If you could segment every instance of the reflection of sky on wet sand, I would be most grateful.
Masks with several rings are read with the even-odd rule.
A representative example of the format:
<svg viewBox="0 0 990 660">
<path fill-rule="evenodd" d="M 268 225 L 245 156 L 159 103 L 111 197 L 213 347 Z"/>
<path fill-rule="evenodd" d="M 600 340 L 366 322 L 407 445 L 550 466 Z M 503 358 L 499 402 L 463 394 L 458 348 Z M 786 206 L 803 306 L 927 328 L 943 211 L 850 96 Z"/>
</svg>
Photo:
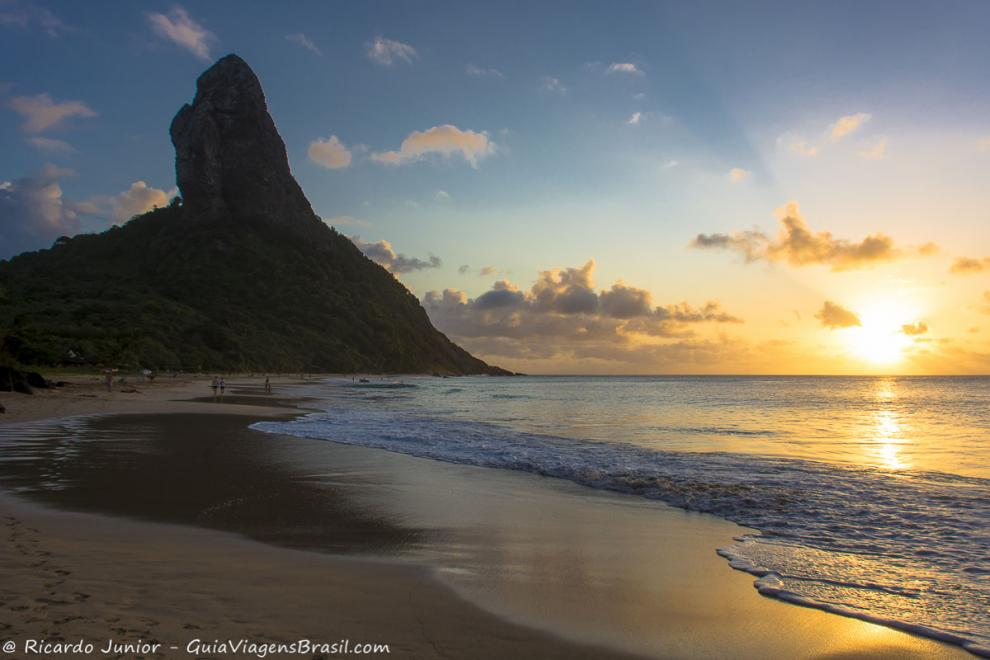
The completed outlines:
<svg viewBox="0 0 990 660">
<path fill-rule="evenodd" d="M 729 570 L 713 550 L 744 529 L 713 517 L 688 513 L 639 498 L 591 490 L 563 481 L 514 472 L 455 465 L 359 448 L 332 446 L 338 471 L 332 478 L 338 485 L 342 474 L 360 475 L 346 491 L 357 506 L 420 529 L 434 529 L 410 553 L 434 567 L 442 579 L 471 601 L 518 623 L 543 628 L 567 637 L 662 657 L 745 657 L 792 658 L 886 650 L 893 657 L 965 657 L 961 651 L 882 627 L 758 597 L 752 586 L 752 576 Z"/>
<path fill-rule="evenodd" d="M 444 581 L 469 600 L 508 619 L 570 638 L 663 657 L 757 657 L 786 658 L 883 650 L 901 657 L 915 651 L 925 657 L 955 657 L 956 650 L 880 627 L 758 597 L 751 576 L 731 570 L 713 551 L 742 528 L 712 517 L 684 513 L 655 502 L 594 491 L 566 482 L 513 472 L 460 466 L 332 443 L 258 434 L 243 436 L 217 456 L 210 450 L 226 432 L 217 425 L 213 443 L 156 440 L 154 418 L 133 416 L 124 424 L 100 424 L 101 437 L 53 439 L 51 450 L 60 455 L 60 495 L 47 501 L 72 508 L 81 501 L 91 510 L 237 531 L 278 544 L 294 545 L 304 537 L 271 531 L 293 520 L 309 540 L 328 539 L 330 552 L 367 552 L 367 541 L 374 537 L 379 550 L 431 566 Z M 182 492 L 166 489 L 189 459 L 198 461 L 199 470 L 213 473 L 212 479 L 193 479 Z M 33 453 L 46 455 L 42 433 L 18 451 L 22 486 L 32 480 L 23 469 Z M 252 505 L 254 515 L 216 517 L 216 512 L 244 502 Z"/>
</svg>

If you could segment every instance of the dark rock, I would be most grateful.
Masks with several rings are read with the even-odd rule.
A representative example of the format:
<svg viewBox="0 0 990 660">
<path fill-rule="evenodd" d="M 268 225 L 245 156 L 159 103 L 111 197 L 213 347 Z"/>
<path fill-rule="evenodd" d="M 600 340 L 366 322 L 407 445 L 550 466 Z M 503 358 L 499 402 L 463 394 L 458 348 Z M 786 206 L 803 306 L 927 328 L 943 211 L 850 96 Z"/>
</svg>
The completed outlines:
<svg viewBox="0 0 990 660">
<path fill-rule="evenodd" d="M 261 217 L 281 225 L 310 226 L 320 222 L 290 171 L 284 144 L 268 111 L 260 82 L 249 66 L 238 55 L 224 56 L 198 78 L 196 95 L 191 105 L 183 106 L 172 121 L 170 135 L 176 150 L 176 173 L 186 215 L 202 218 L 224 216 L 242 219 Z"/>
<path fill-rule="evenodd" d="M 44 378 L 40 373 L 34 372 L 27 372 L 23 374 L 28 385 L 33 388 L 44 389 L 51 387 L 50 383 L 44 379 Z"/>
<path fill-rule="evenodd" d="M 27 394 L 33 394 L 33 390 L 27 380 L 26 375 L 22 372 L 11 367 L 0 366 L 0 391 L 17 392 Z"/>
</svg>

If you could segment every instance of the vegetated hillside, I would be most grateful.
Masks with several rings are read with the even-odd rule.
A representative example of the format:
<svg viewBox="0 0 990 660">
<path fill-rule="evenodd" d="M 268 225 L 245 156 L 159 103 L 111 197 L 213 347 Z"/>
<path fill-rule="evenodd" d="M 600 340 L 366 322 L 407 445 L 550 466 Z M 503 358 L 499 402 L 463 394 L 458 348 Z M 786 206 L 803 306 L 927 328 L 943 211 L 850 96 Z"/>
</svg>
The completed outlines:
<svg viewBox="0 0 990 660">
<path fill-rule="evenodd" d="M 179 205 L 151 212 L 101 234 L 62 239 L 51 249 L 21 255 L 0 264 L 0 330 L 4 351 L 23 364 L 44 365 L 63 362 L 71 351 L 96 364 L 164 369 L 485 373 L 505 373 L 469 355 L 434 328 L 416 298 L 385 270 L 365 257 L 351 242 L 328 227 L 303 233 L 288 232 L 264 220 L 216 219 L 207 222 L 185 215 Z"/>
<path fill-rule="evenodd" d="M 507 374 L 469 355 L 434 328 L 417 299 L 385 269 L 366 258 L 353 243 L 324 224 L 317 216 L 290 171 L 284 144 L 268 111 L 261 83 L 248 65 L 236 55 L 225 55 L 198 78 L 193 102 L 180 108 L 169 129 L 176 152 L 176 174 L 183 201 L 151 212 L 100 234 L 61 239 L 50 249 L 23 254 L 0 264 L 0 355 L 27 365 L 51 365 L 69 360 L 104 366 L 161 369 Z"/>
</svg>

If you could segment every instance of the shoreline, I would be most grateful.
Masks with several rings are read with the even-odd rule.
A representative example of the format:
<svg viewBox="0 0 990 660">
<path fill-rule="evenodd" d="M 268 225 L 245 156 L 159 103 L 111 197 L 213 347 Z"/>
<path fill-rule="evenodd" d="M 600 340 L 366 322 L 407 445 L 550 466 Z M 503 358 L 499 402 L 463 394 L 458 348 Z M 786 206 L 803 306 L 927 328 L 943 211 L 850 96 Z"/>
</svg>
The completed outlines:
<svg viewBox="0 0 990 660">
<path fill-rule="evenodd" d="M 81 534 L 73 542 L 89 543 L 95 554 L 100 547 L 104 553 L 109 549 L 124 558 L 121 564 L 127 565 L 126 557 L 146 562 L 148 557 L 142 555 L 144 546 L 124 543 L 120 537 L 145 534 L 156 539 L 156 554 L 163 560 L 179 558 L 187 551 L 187 547 L 171 547 L 169 538 L 182 538 L 189 534 L 197 536 L 194 544 L 214 550 L 222 547 L 233 553 L 232 546 L 227 544 L 232 538 L 240 542 L 264 547 L 270 562 L 280 567 L 277 572 L 286 580 L 304 577 L 289 570 L 299 558 L 298 553 L 320 556 L 322 562 L 329 562 L 319 570 L 333 573 L 329 566 L 335 562 L 343 562 L 346 568 L 337 571 L 349 573 L 357 563 L 367 564 L 365 568 L 347 576 L 335 575 L 334 579 L 346 583 L 348 588 L 368 595 L 372 592 L 380 593 L 378 605 L 369 606 L 359 617 L 358 630 L 379 618 L 382 607 L 397 607 L 396 595 L 389 585 L 399 583 L 401 593 L 410 593 L 415 590 L 431 590 L 430 610 L 437 613 L 437 626 L 459 630 L 465 626 L 482 638 L 496 646 L 510 639 L 528 654 L 544 657 L 581 657 L 581 653 L 587 653 L 589 657 L 629 657 L 611 647 L 591 645 L 587 640 L 571 641 L 547 631 L 545 626 L 535 626 L 506 610 L 500 610 L 498 603 L 486 603 L 487 607 L 479 608 L 477 597 L 463 601 L 466 592 L 425 566 L 414 567 L 404 564 L 403 569 L 411 569 L 412 573 L 383 578 L 377 571 L 382 562 L 363 558 L 353 559 L 353 552 L 361 545 L 360 534 L 351 529 L 353 536 L 345 540 L 339 551 L 330 555 L 289 548 L 275 539 L 275 544 L 244 539 L 242 529 L 239 538 L 229 532 L 211 525 L 190 526 L 178 520 L 179 525 L 135 519 L 120 512 L 109 513 L 97 507 L 90 513 L 66 513 L 60 509 L 37 508 L 38 504 L 22 502 L 17 511 L 29 521 L 23 524 L 38 528 L 45 527 L 44 537 L 50 539 L 63 538 L 65 531 L 73 527 L 64 516 L 92 517 L 86 525 L 75 525 L 75 533 Z M 889 628 L 877 626 L 807 608 L 797 608 L 781 602 L 760 597 L 752 586 L 752 581 L 742 574 L 732 570 L 719 558 L 715 557 L 715 547 L 709 547 L 705 565 L 712 566 L 717 562 L 724 571 L 715 581 L 734 585 L 732 595 L 738 601 L 732 605 L 737 610 L 722 610 L 721 617 L 726 620 L 695 621 L 692 626 L 708 635 L 732 637 L 739 634 L 728 619 L 745 613 L 755 621 L 769 616 L 774 618 L 767 630 L 776 629 L 777 634 L 789 638 L 791 652 L 806 642 L 809 653 L 799 657 L 877 657 L 877 655 L 891 657 L 970 657 L 963 650 L 922 638 L 904 634 Z M 204 380 L 178 384 L 180 389 L 162 387 L 146 399 L 115 402 L 106 397 L 107 401 L 100 401 L 101 397 L 82 397 L 84 401 L 54 408 L 71 413 L 60 417 L 88 414 L 108 415 L 107 420 L 132 414 L 145 415 L 142 419 L 179 420 L 184 414 L 241 415 L 255 419 L 289 416 L 304 413 L 306 409 L 284 404 L 297 400 L 292 397 L 284 398 L 272 397 L 273 401 L 281 401 L 281 406 L 259 406 L 258 401 L 235 403 L 234 398 L 247 395 L 257 379 L 249 383 L 232 380 L 230 387 L 233 393 L 229 403 L 215 405 L 209 402 L 183 400 L 178 402 L 171 397 L 201 392 L 208 381 Z M 697 541 L 687 540 L 702 526 L 697 517 L 686 515 L 679 518 L 683 523 L 669 517 L 666 523 L 680 525 L 670 531 L 675 536 L 679 536 L 671 547 L 659 553 L 658 560 L 662 563 L 669 561 L 676 563 L 678 553 L 697 545 Z M 211 566 L 215 577 L 199 576 L 199 580 L 213 581 L 220 592 L 245 596 L 237 585 L 238 570 L 228 570 L 219 562 Z M 407 459 L 397 460 L 374 453 L 381 451 L 358 448 L 356 452 L 351 448 L 350 453 L 377 462 L 396 462 L 401 470 L 434 469 L 418 462 L 426 459 Z M 494 651 L 488 656 L 476 648 L 468 649 L 461 633 L 456 640 L 444 640 L 442 644 L 460 649 L 451 657 L 498 657 Z M 667 620 L 685 616 L 691 609 L 688 605 L 671 607 L 672 603 L 653 603 L 655 615 Z M 821 641 L 814 639 L 814 635 L 820 635 L 826 630 L 838 640 L 857 639 L 858 647 L 840 643 L 829 647 L 830 653 L 823 655 Z M 428 635 L 413 654 L 426 657 L 441 654 L 433 638 Z M 701 649 L 706 648 L 704 639 L 698 639 L 697 655 L 680 648 L 668 654 L 648 653 L 654 657 L 699 657 Z M 514 484 L 540 483 L 540 477 L 513 475 L 507 478 Z M 146 579 L 140 572 L 125 573 L 120 581 L 134 583 Z M 19 412 L 22 420 L 50 420 L 50 416 L 40 414 L 32 416 L 23 409 Z M 766 657 L 787 657 L 778 650 L 783 647 L 768 645 Z M 389 620 L 388 628 L 410 632 L 403 623 Z M 170 529 L 169 534 L 159 534 L 146 526 L 164 525 Z M 679 597 L 691 597 L 691 585 L 683 585 Z M 470 472 L 471 479 L 485 478 L 484 468 L 474 468 L 481 473 Z M 371 530 L 369 538 L 381 539 L 381 530 Z M 96 528 L 102 529 L 100 538 L 94 539 L 91 531 Z M 571 484 L 562 488 L 569 489 L 573 485 L 579 499 L 582 488 Z M 155 577 L 163 583 L 171 583 L 163 573 Z M 708 606 L 702 603 L 693 603 L 700 613 Z M 456 611 L 461 619 L 468 618 L 468 622 L 450 619 Z M 13 499 L 7 495 L 3 501 L 5 509 Z M 602 499 L 596 495 L 588 494 L 588 501 Z M 52 406 L 46 403 L 41 412 L 51 411 Z M 514 652 L 501 645 L 501 654 Z M 307 590 L 304 585 L 286 590 Z M 413 651 L 414 643 L 409 641 L 408 651 Z M 373 542 L 369 554 L 376 554 Z M 346 522 L 339 512 L 333 515 Z M 57 519 L 61 521 L 53 526 L 48 524 Z M 690 559 L 690 565 L 703 560 Z M 85 566 L 73 572 L 86 572 Z M 242 625 L 227 621 L 224 625 Z M 533 497 L 543 497 L 542 490 Z M 836 656 L 837 646 L 843 650 Z M 671 622 L 667 621 L 660 626 L 669 626 Z M 458 472 L 453 468 L 443 468 L 449 471 Z M 348 551 L 352 553 L 351 557 L 345 556 Z M 242 519 L 237 524 L 246 525 Z M 89 535 L 81 532 L 84 527 Z M 641 614 L 649 616 L 648 611 Z"/>
</svg>

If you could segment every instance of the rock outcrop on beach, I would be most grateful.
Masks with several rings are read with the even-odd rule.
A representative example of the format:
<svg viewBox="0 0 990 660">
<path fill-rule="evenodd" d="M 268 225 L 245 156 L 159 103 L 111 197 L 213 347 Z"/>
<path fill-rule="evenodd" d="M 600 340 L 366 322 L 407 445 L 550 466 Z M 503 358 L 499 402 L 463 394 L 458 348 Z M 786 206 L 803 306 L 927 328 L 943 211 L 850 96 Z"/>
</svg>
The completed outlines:
<svg viewBox="0 0 990 660">
<path fill-rule="evenodd" d="M 251 68 L 238 56 L 228 54 L 199 77 L 193 102 L 180 108 L 169 129 L 176 152 L 176 176 L 182 199 L 103 232 L 60 239 L 50 249 L 22 254 L 0 264 L 0 352 L 23 364 L 57 364 L 69 355 L 85 355 L 90 364 L 165 370 L 307 371 L 472 374 L 507 374 L 470 355 L 434 328 L 415 296 L 382 267 L 365 257 L 352 242 L 321 222 L 291 173 L 284 145 L 268 112 L 261 85 Z"/>
</svg>

